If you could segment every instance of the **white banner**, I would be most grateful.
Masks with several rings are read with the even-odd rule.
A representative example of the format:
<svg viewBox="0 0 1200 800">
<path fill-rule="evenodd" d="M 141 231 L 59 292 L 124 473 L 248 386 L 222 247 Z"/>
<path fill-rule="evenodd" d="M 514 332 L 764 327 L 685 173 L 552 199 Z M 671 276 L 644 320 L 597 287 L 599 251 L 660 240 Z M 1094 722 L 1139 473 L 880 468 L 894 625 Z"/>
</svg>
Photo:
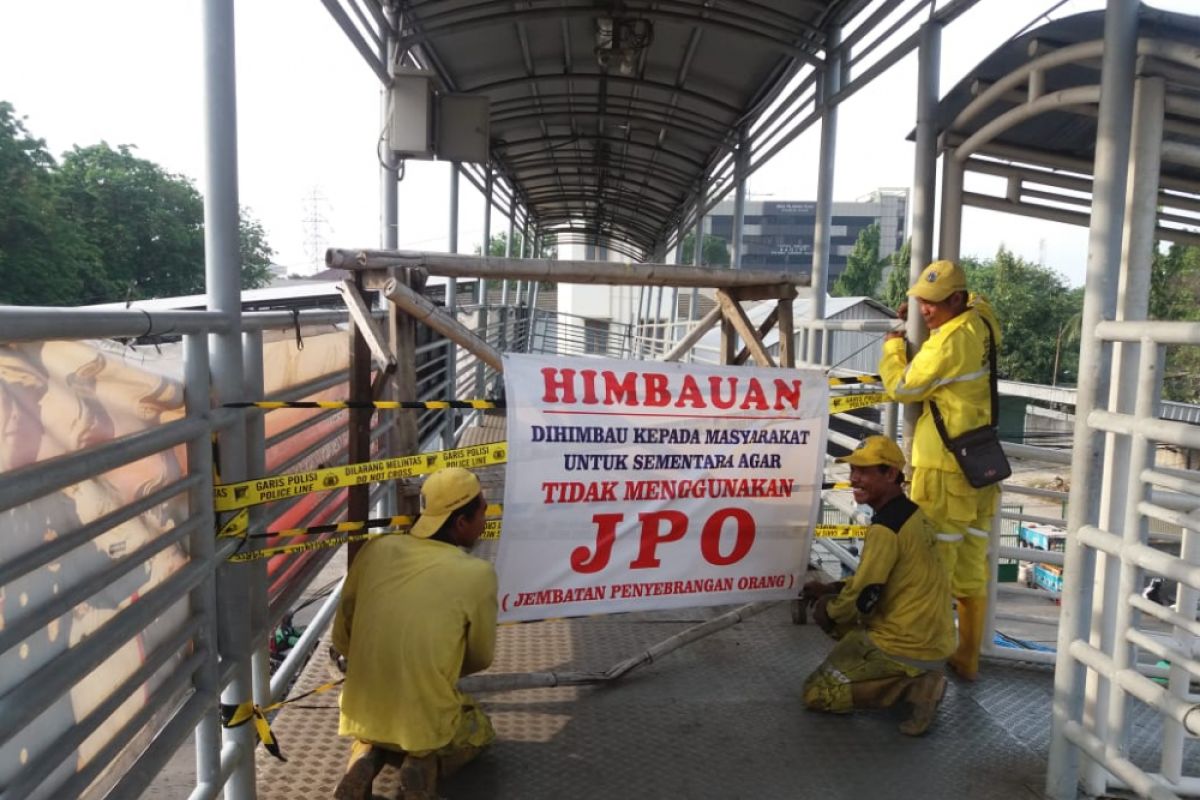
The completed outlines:
<svg viewBox="0 0 1200 800">
<path fill-rule="evenodd" d="M 504 503 L 504 528 L 497 560 L 502 621 L 734 603 L 795 597 L 807 563 L 812 528 L 819 512 L 828 409 L 828 379 L 816 371 L 508 354 L 504 355 L 509 455 Z"/>
</svg>

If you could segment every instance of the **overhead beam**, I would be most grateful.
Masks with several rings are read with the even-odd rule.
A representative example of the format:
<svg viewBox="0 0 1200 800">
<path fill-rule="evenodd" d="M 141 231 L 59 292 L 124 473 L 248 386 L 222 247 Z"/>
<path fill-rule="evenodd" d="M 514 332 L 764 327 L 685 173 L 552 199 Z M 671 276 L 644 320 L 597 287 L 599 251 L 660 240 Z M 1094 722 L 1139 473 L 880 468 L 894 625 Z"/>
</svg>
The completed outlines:
<svg viewBox="0 0 1200 800">
<path fill-rule="evenodd" d="M 369 270 L 393 267 L 425 268 L 432 276 L 523 280 L 605 285 L 662 286 L 733 288 L 767 286 L 796 287 L 796 273 L 685 267 L 658 264 L 536 259 L 515 259 L 413 251 L 353 250 L 331 249 L 326 252 L 326 263 L 328 267 L 352 270 Z"/>
</svg>

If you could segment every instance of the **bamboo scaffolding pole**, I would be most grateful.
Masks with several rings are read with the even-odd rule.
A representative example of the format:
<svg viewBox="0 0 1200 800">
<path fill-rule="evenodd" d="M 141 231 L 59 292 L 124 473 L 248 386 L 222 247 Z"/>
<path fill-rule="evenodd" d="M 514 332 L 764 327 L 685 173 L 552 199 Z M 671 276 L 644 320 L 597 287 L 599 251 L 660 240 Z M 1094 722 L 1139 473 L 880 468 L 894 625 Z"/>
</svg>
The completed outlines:
<svg viewBox="0 0 1200 800">
<path fill-rule="evenodd" d="M 461 690 L 468 693 L 491 692 L 573 685 L 588 685 L 614 682 L 639 667 L 651 663 L 691 643 L 739 623 L 772 607 L 777 601 L 749 603 L 680 632 L 652 646 L 641 653 L 621 661 L 602 672 L 495 673 L 470 676 L 461 679 L 458 684 Z"/>
<path fill-rule="evenodd" d="M 384 269 L 390 267 L 423 268 L 433 275 L 448 277 L 521 280 L 526 281 L 634 286 L 673 286 L 677 287 L 771 289 L 770 295 L 794 298 L 799 281 L 795 273 L 704 268 L 642 263 L 508 258 L 402 251 L 328 249 L 325 254 L 328 267 L 359 271 Z"/>
<path fill-rule="evenodd" d="M 475 334 L 457 321 L 446 314 L 429 300 L 393 278 L 385 283 L 384 295 L 399 308 L 438 333 L 464 348 L 499 372 L 504 372 L 500 353 L 474 335 Z"/>
</svg>

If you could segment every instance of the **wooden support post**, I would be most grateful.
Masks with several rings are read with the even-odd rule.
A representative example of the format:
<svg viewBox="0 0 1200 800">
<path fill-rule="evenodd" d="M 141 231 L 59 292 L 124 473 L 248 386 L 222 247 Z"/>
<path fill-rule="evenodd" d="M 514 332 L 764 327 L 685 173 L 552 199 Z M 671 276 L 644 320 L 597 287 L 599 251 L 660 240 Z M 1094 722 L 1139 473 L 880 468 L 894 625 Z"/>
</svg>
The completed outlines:
<svg viewBox="0 0 1200 800">
<path fill-rule="evenodd" d="M 351 316 L 350 327 L 349 400 L 370 402 L 373 398 L 371 383 L 372 359 L 371 349 L 363 329 Z M 369 408 L 351 408 L 349 412 L 349 427 L 348 458 L 351 463 L 370 461 L 370 427 L 373 410 Z M 370 494 L 370 484 L 351 486 L 347 491 L 347 520 L 364 520 L 369 518 Z M 362 278 L 356 276 L 347 294 L 354 293 L 359 303 L 363 303 L 361 295 Z M 349 567 L 361 546 L 361 541 L 349 544 L 347 555 Z"/>
<path fill-rule="evenodd" d="M 776 367 L 774 360 L 767 352 L 741 305 L 724 290 L 718 290 L 716 296 L 724 317 L 746 344 L 759 366 Z M 735 363 L 737 355 L 733 352 L 732 337 L 722 336 L 723 363 Z"/>
<path fill-rule="evenodd" d="M 796 351 L 795 342 L 793 301 L 789 299 L 779 299 L 776 310 L 778 319 L 779 345 L 779 364 L 785 368 L 796 368 Z"/>
<path fill-rule="evenodd" d="M 397 355 L 397 366 L 389 383 L 391 400 L 417 399 L 416 356 L 416 320 L 398 308 L 395 304 L 389 303 L 388 330 L 392 353 Z M 418 435 L 418 414 L 410 411 L 395 411 L 388 435 L 390 457 L 400 457 L 416 454 L 419 448 Z M 396 482 L 394 495 L 396 512 L 401 515 L 414 516 L 419 513 L 419 495 L 414 491 L 404 492 L 405 482 Z M 411 287 L 415 278 L 406 270 L 394 269 L 389 271 L 391 277 Z"/>
</svg>

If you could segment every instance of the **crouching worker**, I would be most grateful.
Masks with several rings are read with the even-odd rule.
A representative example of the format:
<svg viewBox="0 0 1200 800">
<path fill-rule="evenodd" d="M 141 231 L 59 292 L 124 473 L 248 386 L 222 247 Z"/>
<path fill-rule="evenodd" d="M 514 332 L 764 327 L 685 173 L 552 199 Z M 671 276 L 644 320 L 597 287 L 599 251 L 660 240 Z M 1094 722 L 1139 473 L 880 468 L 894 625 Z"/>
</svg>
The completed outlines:
<svg viewBox="0 0 1200 800">
<path fill-rule="evenodd" d="M 345 582 L 333 629 L 333 645 L 347 657 L 346 679 L 341 691 L 339 735 L 354 736 L 349 765 L 335 792 L 336 800 L 370 800 L 373 781 L 386 763 L 400 764 L 401 800 L 435 800 L 437 782 L 474 758 L 495 736 L 490 720 L 471 698 L 457 690 L 457 678 L 489 667 L 493 657 L 496 631 L 497 579 L 491 564 L 467 553 L 483 533 L 486 504 L 478 478 L 462 468 L 447 468 L 430 475 L 421 489 L 423 511 L 407 535 L 384 536 L 367 544 L 357 556 Z"/>
<path fill-rule="evenodd" d="M 900 725 L 900 733 L 915 736 L 924 734 L 933 722 L 946 685 L 942 662 L 955 648 L 950 592 L 946 574 L 937 554 L 935 525 L 903 494 L 904 457 L 898 446 L 884 435 L 866 438 L 852 453 L 837 460 L 851 465 L 850 481 L 856 501 L 874 508 L 873 522 L 867 530 L 859 570 L 846 581 L 828 584 L 815 580 L 805 585 L 802 598 L 812 604 L 814 621 L 838 641 L 826 659 L 805 681 L 802 698 L 809 709 L 837 713 L 890 707 L 903 701 L 912 705 L 911 717 Z"/>
</svg>

